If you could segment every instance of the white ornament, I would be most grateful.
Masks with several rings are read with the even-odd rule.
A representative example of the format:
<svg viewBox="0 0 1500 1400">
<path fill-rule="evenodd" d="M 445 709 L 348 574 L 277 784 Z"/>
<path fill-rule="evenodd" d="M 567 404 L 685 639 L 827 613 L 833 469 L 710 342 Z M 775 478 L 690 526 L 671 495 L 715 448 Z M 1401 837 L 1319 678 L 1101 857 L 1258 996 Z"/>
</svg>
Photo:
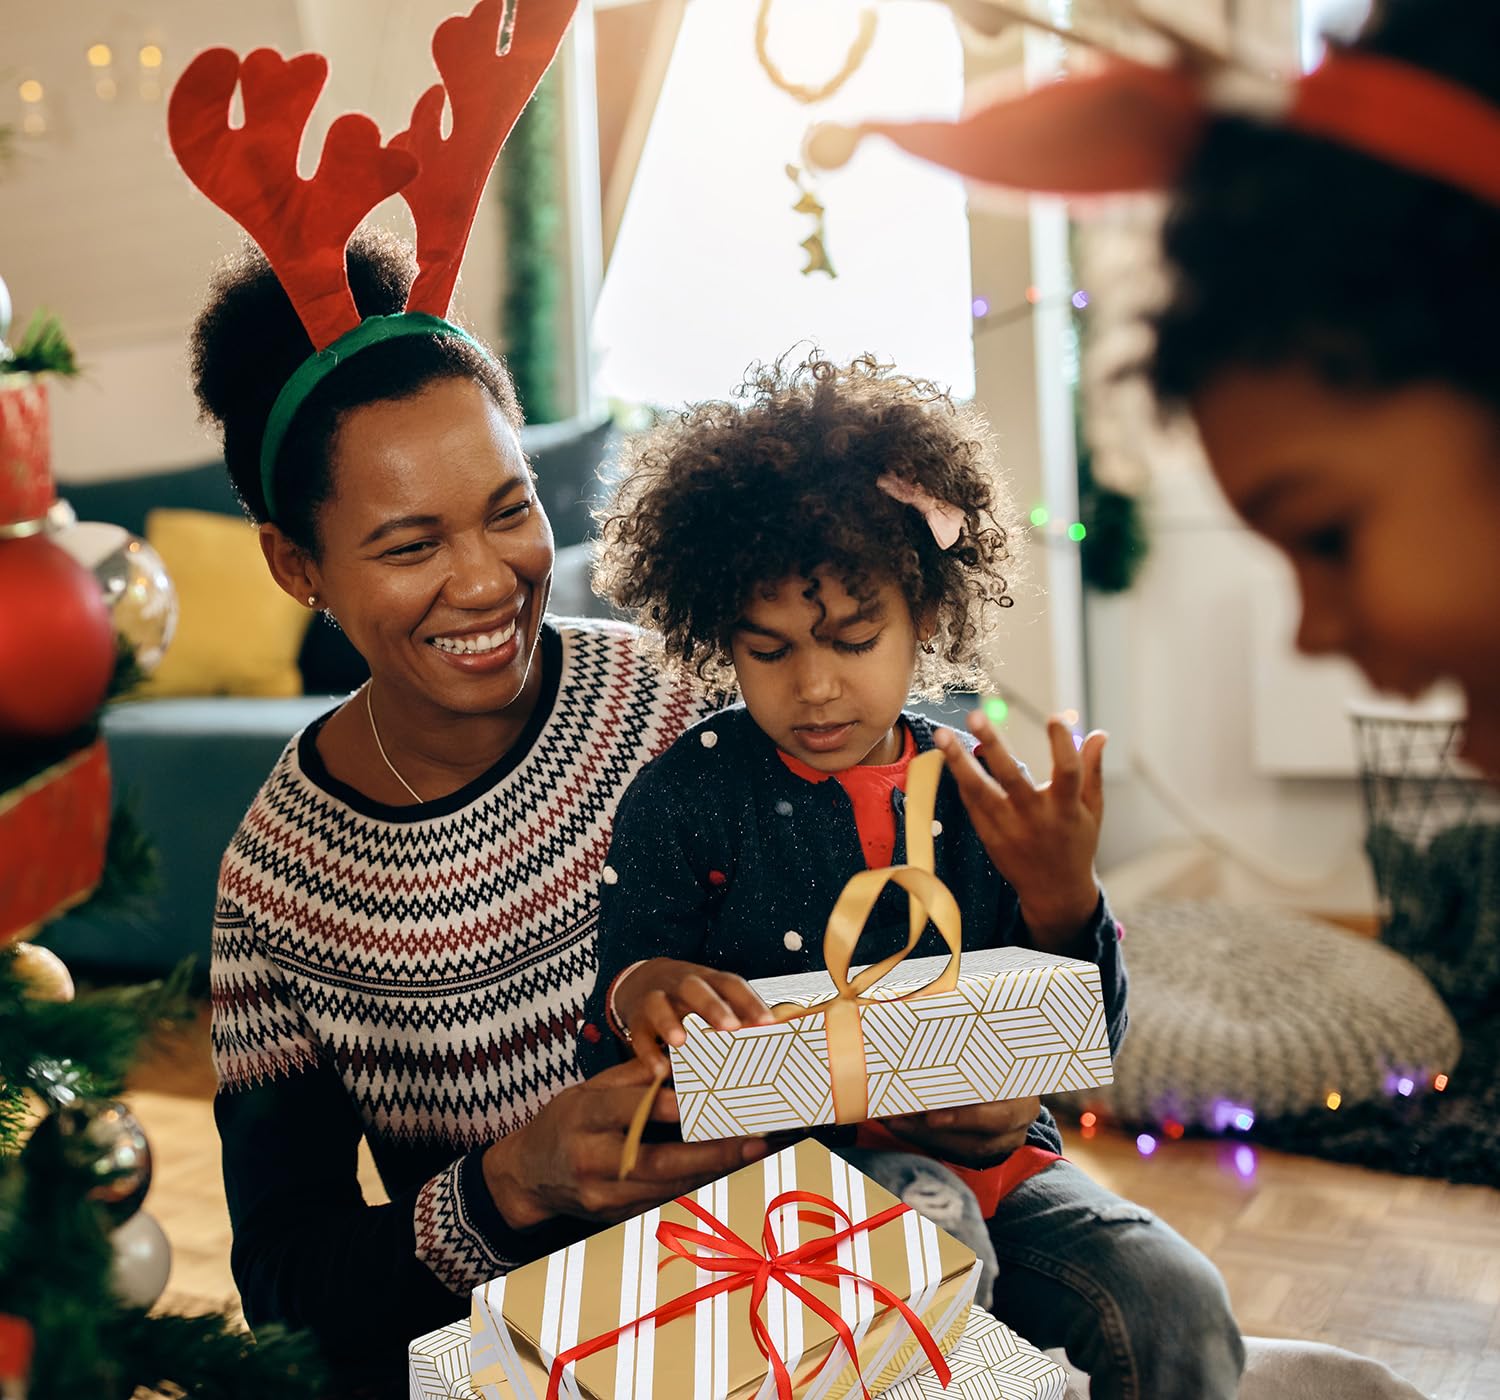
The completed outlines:
<svg viewBox="0 0 1500 1400">
<path fill-rule="evenodd" d="M 796 930 L 790 930 L 785 933 L 783 941 L 785 946 L 792 951 L 800 951 L 804 942 L 802 935 Z"/>
<path fill-rule="evenodd" d="M 716 732 L 709 730 L 705 730 L 700 736 L 700 742 L 705 749 L 712 749 L 718 744 L 718 736 Z"/>
<path fill-rule="evenodd" d="M 618 883 L 618 872 L 611 866 L 607 865 L 602 868 L 602 879 L 605 884 L 613 886 Z"/>
<path fill-rule="evenodd" d="M 148 1308 L 154 1305 L 165 1288 L 171 1270 L 171 1247 L 161 1227 L 149 1213 L 141 1209 L 109 1236 L 115 1254 L 110 1285 L 122 1304 L 131 1307 Z"/>
</svg>

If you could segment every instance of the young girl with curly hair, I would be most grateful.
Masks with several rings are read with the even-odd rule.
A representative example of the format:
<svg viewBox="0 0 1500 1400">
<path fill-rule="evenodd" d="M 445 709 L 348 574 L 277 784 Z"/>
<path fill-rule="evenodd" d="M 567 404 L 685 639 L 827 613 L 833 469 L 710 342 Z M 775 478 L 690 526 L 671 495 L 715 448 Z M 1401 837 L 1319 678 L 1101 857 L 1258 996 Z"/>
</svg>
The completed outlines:
<svg viewBox="0 0 1500 1400">
<path fill-rule="evenodd" d="M 767 1009 L 745 979 L 821 969 L 821 931 L 840 889 L 855 872 L 904 860 L 900 823 L 907 770 L 914 755 L 938 746 L 949 759 L 935 805 L 936 872 L 959 901 L 965 949 L 1021 944 L 1098 964 L 1112 1048 L 1125 1033 L 1125 980 L 1118 929 L 1095 880 L 1104 735 L 1092 734 L 1079 749 L 1061 722 L 1051 723 L 1052 781 L 1035 785 L 981 712 L 969 720 L 983 751 L 904 706 L 914 691 L 983 683 L 986 645 L 1010 596 L 1009 509 L 982 420 L 936 388 L 864 357 L 845 367 L 815 357 L 757 371 L 740 402 L 702 403 L 631 442 L 603 524 L 597 588 L 658 633 L 667 659 L 712 689 L 735 685 L 743 702 L 703 720 L 639 773 L 620 803 L 602 876 L 598 974 L 585 1033 L 585 1066 L 635 1055 L 660 1071 L 690 1012 L 725 1030 L 765 1021 Z M 1200 1254 L 1162 1223 L 1097 1186 L 1064 1160 L 1054 1119 L 1034 1098 L 896 1117 L 830 1133 L 830 1142 L 912 1202 L 960 1203 L 945 1220 L 985 1257 L 994 1313 L 1041 1347 L 1062 1346 L 1091 1374 L 1095 1396 L 1231 1397 L 1244 1359 L 1221 1279 Z M 880 896 L 859 944 L 859 961 L 874 963 L 907 943 L 907 896 L 893 885 Z M 946 951 L 930 928 L 913 955 Z"/>
</svg>

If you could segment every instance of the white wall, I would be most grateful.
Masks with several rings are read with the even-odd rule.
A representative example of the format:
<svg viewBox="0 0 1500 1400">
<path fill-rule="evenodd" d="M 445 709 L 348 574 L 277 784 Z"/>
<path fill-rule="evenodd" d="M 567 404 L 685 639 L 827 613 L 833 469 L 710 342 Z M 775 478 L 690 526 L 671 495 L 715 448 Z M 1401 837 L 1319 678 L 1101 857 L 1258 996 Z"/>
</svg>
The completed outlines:
<svg viewBox="0 0 1500 1400">
<path fill-rule="evenodd" d="M 437 20 L 456 8 L 447 0 L 259 0 L 251 6 L 220 0 L 136 0 L 127 13 L 96 5 L 6 6 L 4 87 L 0 89 L 0 122 L 19 121 L 18 82 L 32 76 L 44 84 L 47 134 L 18 140 L 15 160 L 0 175 L 0 268 L 14 295 L 18 324 L 39 306 L 61 315 L 86 374 L 57 395 L 54 423 L 56 475 L 64 482 L 169 468 L 212 459 L 217 449 L 199 425 L 187 380 L 184 342 L 214 262 L 240 239 L 236 226 L 190 186 L 170 155 L 165 130 L 165 93 L 195 52 L 217 43 L 245 51 L 264 44 L 291 53 L 318 46 L 331 57 L 332 73 L 302 152 L 304 173 L 313 162 L 328 121 L 348 107 L 372 112 L 388 136 L 404 126 L 415 96 L 437 77 L 426 45 Z M 498 332 L 500 237 L 496 200 L 485 198 L 470 246 L 458 307 L 488 337 Z M 163 47 L 162 97 L 145 102 L 138 97 L 136 52 L 147 40 Z M 85 53 L 97 41 L 112 45 L 119 96 L 108 104 L 97 97 Z M 401 228 L 407 216 L 398 199 L 377 214 Z"/>
<path fill-rule="evenodd" d="M 1181 838 L 1192 825 L 1224 839 L 1246 862 L 1221 857 L 1216 866 L 1221 890 L 1233 898 L 1287 903 L 1318 911 L 1366 913 L 1374 909 L 1373 885 L 1362 851 L 1364 822 L 1358 785 L 1352 777 L 1284 777 L 1257 755 L 1257 673 L 1271 667 L 1284 684 L 1306 683 L 1310 700 L 1305 712 L 1273 719 L 1318 736 L 1328 752 L 1346 740 L 1343 694 L 1363 689 L 1342 667 L 1295 658 L 1287 630 L 1275 642 L 1257 635 L 1257 598 L 1268 599 L 1283 616 L 1295 615 L 1294 590 L 1282 563 L 1235 521 L 1202 467 L 1189 462 L 1161 465 L 1146 504 L 1152 555 L 1136 586 L 1121 599 L 1091 599 L 1087 609 L 1094 722 L 1110 730 L 1114 750 L 1101 864 L 1106 868 L 1140 855 L 1161 841 Z M 1167 787 L 1168 802 L 1152 791 L 1153 783 Z"/>
</svg>

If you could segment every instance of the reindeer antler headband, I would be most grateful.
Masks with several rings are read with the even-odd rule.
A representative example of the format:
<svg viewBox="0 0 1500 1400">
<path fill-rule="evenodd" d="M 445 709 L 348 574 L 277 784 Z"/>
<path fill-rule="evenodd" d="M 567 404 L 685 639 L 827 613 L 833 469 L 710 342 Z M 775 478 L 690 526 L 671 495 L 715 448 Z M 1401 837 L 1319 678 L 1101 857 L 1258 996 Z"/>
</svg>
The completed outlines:
<svg viewBox="0 0 1500 1400">
<path fill-rule="evenodd" d="M 1187 61 L 1172 69 L 1155 68 L 1115 54 L 1098 74 L 1065 79 L 973 111 L 956 122 L 864 123 L 852 128 L 824 127 L 812 133 L 808 146 L 809 162 L 829 169 L 845 163 L 862 137 L 878 133 L 916 155 L 977 180 L 1017 189 L 1071 196 L 1170 189 L 1191 157 L 1215 109 L 1213 60 L 1179 45 Z M 1500 205 L 1500 109 L 1470 89 L 1407 63 L 1368 54 L 1334 50 L 1313 73 L 1273 93 L 1285 128 L 1335 142 L 1402 169 L 1452 185 L 1489 204 Z M 988 2 L 1026 24 L 1038 21 L 1001 0 Z M 1083 35 L 1064 34 L 1104 48 Z"/>
<path fill-rule="evenodd" d="M 343 114 L 330 127 L 315 176 L 302 179 L 296 161 L 307 123 L 329 73 L 326 58 L 310 53 L 286 59 L 272 49 L 258 49 L 243 57 L 223 47 L 201 53 L 190 63 L 173 89 L 167 118 L 172 149 L 193 184 L 242 226 L 264 253 L 311 339 L 314 352 L 283 386 L 272 409 L 262 442 L 260 473 L 267 509 L 274 514 L 273 479 L 278 453 L 298 410 L 317 385 L 342 362 L 371 345 L 404 335 L 445 335 L 477 342 L 445 319 L 478 203 L 494 160 L 553 57 L 576 7 L 576 0 L 512 0 L 510 35 L 502 46 L 505 0 L 480 0 L 469 13 L 444 20 L 433 37 L 432 50 L 441 79 L 418 98 L 408 128 L 384 145 L 375 123 L 363 115 Z M 405 198 L 416 222 L 418 273 L 402 313 L 361 319 L 349 286 L 345 258 L 346 243 L 365 216 L 395 192 Z M 243 100 L 244 124 L 232 128 L 228 111 L 237 85 Z M 451 109 L 451 132 L 440 134 L 445 101 Z"/>
</svg>

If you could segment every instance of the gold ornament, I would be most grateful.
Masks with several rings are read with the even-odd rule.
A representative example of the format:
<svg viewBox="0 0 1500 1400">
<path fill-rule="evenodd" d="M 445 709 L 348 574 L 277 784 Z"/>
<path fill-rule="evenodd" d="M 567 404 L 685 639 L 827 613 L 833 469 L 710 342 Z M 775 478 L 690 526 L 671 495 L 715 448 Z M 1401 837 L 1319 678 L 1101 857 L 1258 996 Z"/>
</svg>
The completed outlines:
<svg viewBox="0 0 1500 1400">
<path fill-rule="evenodd" d="M 877 28 L 877 18 L 874 9 L 861 10 L 858 31 L 839 70 L 828 80 L 815 86 L 796 83 L 787 78 L 769 52 L 770 15 L 774 0 L 761 0 L 756 17 L 755 49 L 758 61 L 772 84 L 801 104 L 810 105 L 826 100 L 842 88 L 864 62 L 873 44 Z M 804 171 L 788 163 L 786 172 L 799 188 L 800 198 L 793 208 L 794 212 L 809 214 L 816 219 L 816 227 L 800 244 L 809 257 L 807 263 L 801 270 L 804 276 L 822 272 L 832 279 L 837 275 L 826 249 L 825 207 L 805 181 Z"/>
<path fill-rule="evenodd" d="M 14 954 L 13 971 L 31 998 L 40 1001 L 63 1003 L 71 1002 L 75 994 L 75 986 L 68 968 L 61 958 L 50 949 L 24 942 L 13 944 Z"/>
<path fill-rule="evenodd" d="M 757 15 L 755 41 L 757 59 L 773 84 L 799 102 L 808 105 L 825 100 L 840 90 L 865 60 L 873 44 L 877 28 L 877 19 L 874 10 L 861 11 L 858 32 L 846 55 L 843 65 L 829 80 L 813 88 L 790 81 L 771 57 L 769 51 L 769 25 L 773 0 L 761 0 Z"/>
<path fill-rule="evenodd" d="M 816 220 L 814 230 L 799 244 L 808 255 L 808 262 L 802 269 L 803 276 L 816 272 L 822 272 L 834 279 L 837 273 L 827 255 L 825 243 L 826 230 L 824 220 L 825 208 L 813 192 L 804 185 L 802 172 L 797 166 L 788 164 L 785 168 L 787 175 L 797 186 L 801 195 L 792 208 L 794 212 L 810 215 Z"/>
</svg>

